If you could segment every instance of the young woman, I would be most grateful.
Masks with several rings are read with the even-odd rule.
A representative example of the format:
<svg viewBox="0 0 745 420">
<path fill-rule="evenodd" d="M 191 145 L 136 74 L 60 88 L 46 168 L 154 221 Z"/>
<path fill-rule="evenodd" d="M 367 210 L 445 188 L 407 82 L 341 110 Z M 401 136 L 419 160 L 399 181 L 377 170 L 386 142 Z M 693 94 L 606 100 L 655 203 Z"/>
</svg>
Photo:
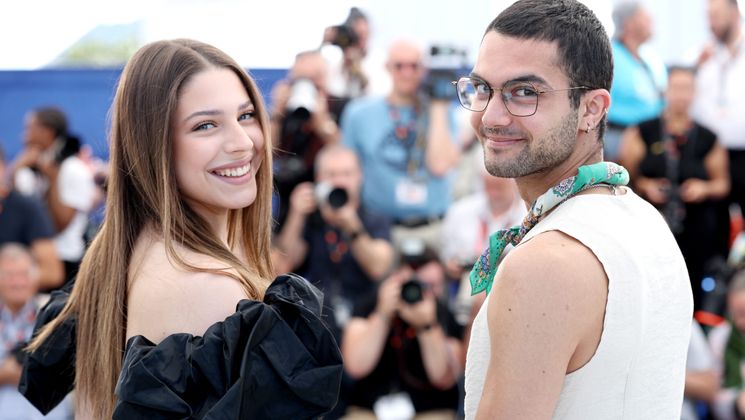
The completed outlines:
<svg viewBox="0 0 745 420">
<path fill-rule="evenodd" d="M 40 316 L 41 329 L 32 342 L 20 390 L 44 413 L 76 385 L 76 418 L 200 418 L 311 417 L 323 414 L 335 405 L 341 373 L 341 359 L 333 338 L 320 320 L 321 296 L 301 279 L 284 275 L 270 284 L 271 152 L 268 118 L 255 83 L 236 62 L 215 47 L 189 40 L 153 42 L 139 50 L 124 68 L 113 105 L 107 213 L 100 231 L 86 253 L 70 296 L 58 292 Z"/>
</svg>

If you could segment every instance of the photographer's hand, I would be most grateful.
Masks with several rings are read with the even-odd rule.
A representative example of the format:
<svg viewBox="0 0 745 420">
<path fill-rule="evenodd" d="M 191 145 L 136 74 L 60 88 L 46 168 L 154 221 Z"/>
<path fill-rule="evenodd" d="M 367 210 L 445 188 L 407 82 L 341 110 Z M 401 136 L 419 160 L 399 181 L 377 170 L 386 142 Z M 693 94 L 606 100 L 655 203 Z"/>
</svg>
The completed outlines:
<svg viewBox="0 0 745 420">
<path fill-rule="evenodd" d="M 303 217 L 313 212 L 317 207 L 314 191 L 314 185 L 309 182 L 304 182 L 297 185 L 293 190 L 290 196 L 290 207 L 289 211 Z"/>
<path fill-rule="evenodd" d="M 378 316 L 387 322 L 393 317 L 402 305 L 401 300 L 401 286 L 411 275 L 411 270 L 407 269 L 401 269 L 391 274 L 380 286 L 378 290 L 377 304 L 375 310 L 371 316 Z"/>
<path fill-rule="evenodd" d="M 460 158 L 460 148 L 455 143 L 450 135 L 449 112 L 449 102 L 444 100 L 431 100 L 429 107 L 429 125 L 427 131 L 426 164 L 430 172 L 436 176 L 445 176 L 452 168 L 456 166 Z"/>
<path fill-rule="evenodd" d="M 709 198 L 709 183 L 703 180 L 691 178 L 683 182 L 680 187 L 680 196 L 684 203 L 699 203 Z"/>
<path fill-rule="evenodd" d="M 304 260 L 307 254 L 308 245 L 303 238 L 303 233 L 305 226 L 307 216 L 314 211 L 316 207 L 316 203 L 313 184 L 309 182 L 305 182 L 297 185 L 290 195 L 290 207 L 286 221 L 281 230 L 277 235 L 276 245 L 281 252 L 284 253 L 288 261 L 286 265 L 293 269 L 299 266 Z"/>
<path fill-rule="evenodd" d="M 6 358 L 0 362 L 0 385 L 10 385 L 17 386 L 20 380 L 21 375 L 22 371 L 22 367 L 16 360 L 15 356 L 6 357 Z"/>
<path fill-rule="evenodd" d="M 666 191 L 669 189 L 670 184 L 667 179 L 662 179 L 638 177 L 636 182 L 637 188 L 640 194 L 653 204 L 660 205 L 665 204 L 668 200 L 668 195 Z"/>
<path fill-rule="evenodd" d="M 422 300 L 413 304 L 402 303 L 399 310 L 400 317 L 416 330 L 421 331 L 427 330 L 437 326 L 437 313 L 436 298 L 433 292 L 430 288 L 424 288 Z"/>
<path fill-rule="evenodd" d="M 316 99 L 316 109 L 311 115 L 311 122 L 314 132 L 322 139 L 325 144 L 335 143 L 342 137 L 339 129 L 329 112 L 327 98 L 325 94 L 319 93 Z"/>
<path fill-rule="evenodd" d="M 459 340 L 447 336 L 437 320 L 437 310 L 436 299 L 431 289 L 426 289 L 424 295 L 423 300 L 413 305 L 402 305 L 399 311 L 399 316 L 415 329 L 417 333 L 422 361 L 429 381 L 433 385 L 441 389 L 446 389 L 454 385 L 462 370 L 462 344 Z"/>
</svg>

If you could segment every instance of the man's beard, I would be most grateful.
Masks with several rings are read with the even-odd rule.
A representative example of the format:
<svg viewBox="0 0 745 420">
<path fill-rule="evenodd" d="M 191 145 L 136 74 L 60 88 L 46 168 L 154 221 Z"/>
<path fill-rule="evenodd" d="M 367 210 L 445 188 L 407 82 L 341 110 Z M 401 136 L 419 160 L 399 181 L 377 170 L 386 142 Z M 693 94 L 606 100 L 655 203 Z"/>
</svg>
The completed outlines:
<svg viewBox="0 0 745 420">
<path fill-rule="evenodd" d="M 496 157 L 504 152 L 495 152 L 487 149 L 486 142 L 483 143 L 486 169 L 493 176 L 508 178 L 518 178 L 552 169 L 567 160 L 573 151 L 577 141 L 577 122 L 578 110 L 574 109 L 562 119 L 560 123 L 555 126 L 540 139 L 533 139 L 529 135 L 525 136 L 526 142 L 516 157 L 501 161 Z M 491 129 L 483 128 L 481 133 L 484 138 L 486 133 L 504 135 L 506 131 L 499 129 Z"/>
<path fill-rule="evenodd" d="M 728 24 L 720 33 L 714 32 L 715 35 L 719 42 L 723 44 L 727 44 L 731 39 L 734 31 L 734 25 L 732 24 Z"/>
</svg>

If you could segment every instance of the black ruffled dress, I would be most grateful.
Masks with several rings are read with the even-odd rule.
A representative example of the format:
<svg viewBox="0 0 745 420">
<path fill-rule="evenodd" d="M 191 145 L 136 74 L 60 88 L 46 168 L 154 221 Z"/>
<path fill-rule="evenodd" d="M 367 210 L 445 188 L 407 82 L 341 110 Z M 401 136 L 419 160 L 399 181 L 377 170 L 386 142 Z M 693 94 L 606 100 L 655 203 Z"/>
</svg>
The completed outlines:
<svg viewBox="0 0 745 420">
<path fill-rule="evenodd" d="M 285 275 L 277 278 L 268 289 L 263 302 L 243 300 L 238 303 L 236 313 L 210 327 L 201 337 L 183 333 L 170 335 L 157 345 L 139 335 L 127 341 L 123 366 L 116 389 L 117 401 L 113 419 L 306 419 L 317 418 L 330 411 L 336 404 L 342 375 L 342 359 L 337 343 L 321 319 L 322 294 L 299 276 Z M 46 340 L 42 347 L 27 356 L 19 389 L 43 414 L 49 412 L 73 389 L 75 354 L 75 319 L 69 319 Z M 55 318 L 61 311 L 69 295 L 66 291 L 53 292 L 50 302 L 41 311 L 36 325 L 37 329 Z"/>
</svg>

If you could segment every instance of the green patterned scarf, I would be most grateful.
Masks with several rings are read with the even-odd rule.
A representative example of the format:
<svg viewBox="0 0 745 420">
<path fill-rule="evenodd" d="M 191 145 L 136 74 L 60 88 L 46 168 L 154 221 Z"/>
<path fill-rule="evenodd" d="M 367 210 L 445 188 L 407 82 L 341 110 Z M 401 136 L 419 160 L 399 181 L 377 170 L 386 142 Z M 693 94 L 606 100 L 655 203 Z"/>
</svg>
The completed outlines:
<svg viewBox="0 0 745 420">
<path fill-rule="evenodd" d="M 494 277 L 497 271 L 497 264 L 501 255 L 508 244 L 517 245 L 532 228 L 552 209 L 583 190 L 600 184 L 613 186 L 626 185 L 629 181 L 628 172 L 623 167 L 611 162 L 600 162 L 594 164 L 578 167 L 578 175 L 565 179 L 537 198 L 521 225 L 498 231 L 489 237 L 489 246 L 475 263 L 470 274 L 470 280 L 473 296 L 483 291 L 490 292 Z"/>
</svg>

